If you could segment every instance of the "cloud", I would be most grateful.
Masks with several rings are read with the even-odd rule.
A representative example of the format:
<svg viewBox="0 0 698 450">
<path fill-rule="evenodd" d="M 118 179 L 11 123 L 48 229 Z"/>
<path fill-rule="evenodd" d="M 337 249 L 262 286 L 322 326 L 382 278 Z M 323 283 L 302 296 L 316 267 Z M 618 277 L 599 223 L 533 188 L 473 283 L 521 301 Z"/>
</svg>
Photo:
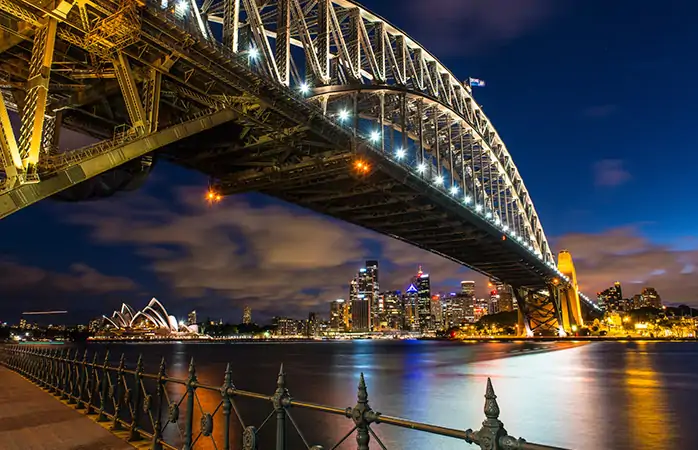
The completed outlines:
<svg viewBox="0 0 698 450">
<path fill-rule="evenodd" d="M 50 292 L 58 291 L 66 293 L 97 294 L 132 291 L 138 287 L 130 278 L 106 275 L 83 263 L 72 264 L 67 272 L 56 272 L 33 266 L 28 266 L 12 260 L 0 260 L 0 289 L 6 292 L 18 292 L 27 290 L 35 290 Z"/>
<path fill-rule="evenodd" d="M 612 104 L 605 104 L 601 105 L 590 106 L 582 111 L 582 115 L 588 118 L 600 119 L 608 117 L 614 114 L 618 111 L 618 105 Z"/>
<path fill-rule="evenodd" d="M 625 169 L 623 160 L 613 159 L 604 159 L 606 160 L 597 161 L 594 166 L 595 185 L 598 187 L 614 187 L 624 184 L 632 178 L 631 174 Z"/>
<path fill-rule="evenodd" d="M 527 34 L 557 14 L 565 2 L 550 0 L 434 0 L 427 1 L 419 0 L 407 0 L 406 7 L 412 21 L 410 28 L 415 30 L 414 37 L 440 55 L 468 55 L 481 53 L 494 46 L 501 45 Z"/>
<path fill-rule="evenodd" d="M 250 304 L 256 311 L 265 311 L 268 315 L 283 314 L 302 316 L 313 309 L 325 314 L 330 300 L 347 297 L 349 280 L 366 259 L 379 259 L 382 290 L 404 289 L 420 264 L 431 273 L 435 288 L 456 289 L 462 277 L 474 278 L 469 270 L 451 261 L 387 237 L 286 204 L 264 201 L 260 195 L 230 197 L 220 204 L 209 207 L 202 201 L 200 190 L 184 188 L 178 191 L 178 204 L 169 205 L 141 194 L 111 202 L 98 202 L 81 205 L 80 213 L 71 217 L 70 221 L 91 228 L 91 239 L 104 245 L 134 245 L 139 255 L 150 261 L 148 268 L 171 290 L 169 294 L 186 300 L 188 306 L 206 309 Z M 173 303 L 163 296 L 167 305 Z"/>
<path fill-rule="evenodd" d="M 610 286 L 616 281 L 622 282 L 624 296 L 629 297 L 640 292 L 643 286 L 651 286 L 657 289 L 664 301 L 675 303 L 685 303 L 698 306 L 698 250 L 677 250 L 667 246 L 652 243 L 634 227 L 623 227 L 609 230 L 598 234 L 578 233 L 566 235 L 554 240 L 556 248 L 563 248 L 569 250 L 573 257 L 581 290 L 590 296 Z"/>
</svg>

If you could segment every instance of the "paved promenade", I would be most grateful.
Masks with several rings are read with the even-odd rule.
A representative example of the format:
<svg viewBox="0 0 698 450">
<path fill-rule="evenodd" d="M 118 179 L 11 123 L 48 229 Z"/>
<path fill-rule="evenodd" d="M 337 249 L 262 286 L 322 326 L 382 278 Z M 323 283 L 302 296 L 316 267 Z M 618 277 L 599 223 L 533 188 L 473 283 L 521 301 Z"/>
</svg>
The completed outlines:
<svg viewBox="0 0 698 450">
<path fill-rule="evenodd" d="M 0 448 L 4 450 L 36 450 L 40 449 L 53 450 L 89 450 L 94 449 L 117 450 L 135 450 L 131 445 L 115 436 L 107 430 L 80 412 L 62 403 L 55 397 L 4 367 L 0 366 Z"/>
</svg>

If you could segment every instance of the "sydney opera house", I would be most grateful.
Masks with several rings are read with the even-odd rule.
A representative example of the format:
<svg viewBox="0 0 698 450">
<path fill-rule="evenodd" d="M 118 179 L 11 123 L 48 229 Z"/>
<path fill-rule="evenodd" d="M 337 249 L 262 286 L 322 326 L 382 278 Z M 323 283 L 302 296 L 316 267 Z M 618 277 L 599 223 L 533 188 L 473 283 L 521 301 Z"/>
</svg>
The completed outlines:
<svg viewBox="0 0 698 450">
<path fill-rule="evenodd" d="M 120 311 L 114 311 L 110 317 L 104 316 L 104 336 L 144 338 L 174 338 L 198 336 L 198 326 L 194 324 L 187 325 L 182 322 L 178 322 L 174 316 L 170 315 L 164 307 L 157 299 L 153 298 L 143 310 L 137 311 L 127 304 L 122 304 Z"/>
</svg>

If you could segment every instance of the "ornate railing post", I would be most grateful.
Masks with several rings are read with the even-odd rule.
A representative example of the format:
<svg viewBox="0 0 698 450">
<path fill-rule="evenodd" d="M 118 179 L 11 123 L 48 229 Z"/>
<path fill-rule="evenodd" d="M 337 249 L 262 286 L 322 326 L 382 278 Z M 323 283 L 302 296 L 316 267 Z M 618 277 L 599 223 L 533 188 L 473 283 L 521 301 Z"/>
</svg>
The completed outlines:
<svg viewBox="0 0 698 450">
<path fill-rule="evenodd" d="M 498 418 L 500 411 L 490 378 L 488 376 L 486 390 L 484 411 L 486 418 L 483 422 L 481 429 L 476 432 L 478 442 L 481 450 L 502 450 L 505 448 L 500 446 L 500 438 L 507 435 L 502 422 Z M 466 431 L 469 434 L 473 432 L 470 429 Z"/>
<path fill-rule="evenodd" d="M 276 421 L 277 425 L 276 438 L 276 445 L 275 450 L 286 450 L 286 408 L 289 402 L 290 396 L 286 387 L 285 374 L 283 370 L 283 364 L 281 364 L 277 379 L 277 388 L 272 398 L 273 405 L 276 412 Z"/>
<path fill-rule="evenodd" d="M 164 357 L 163 356 L 160 366 L 157 378 L 156 395 L 158 403 L 156 417 L 153 426 L 153 431 L 152 450 L 162 450 L 162 445 L 160 441 L 162 437 L 161 421 L 163 401 L 164 401 L 164 388 L 166 373 L 166 366 Z"/>
<path fill-rule="evenodd" d="M 78 362 L 77 371 L 78 375 L 77 380 L 77 402 L 75 408 L 79 410 L 84 409 L 84 405 L 83 398 L 86 390 L 87 378 L 87 349 L 85 349 L 82 360 Z"/>
<path fill-rule="evenodd" d="M 61 355 L 61 370 L 62 384 L 61 397 L 60 395 L 61 400 L 68 400 L 69 384 L 69 363 L 68 365 L 69 357 L 69 350 L 67 349 Z"/>
<path fill-rule="evenodd" d="M 78 366 L 78 350 L 76 349 L 72 360 L 69 359 L 69 386 L 70 388 L 68 396 L 68 404 L 75 404 L 77 396 L 78 374 L 79 372 L 77 368 Z"/>
<path fill-rule="evenodd" d="M 125 365 L 125 357 L 122 352 L 120 359 L 119 365 L 117 369 L 116 377 L 115 382 L 112 386 L 113 389 L 111 390 L 110 395 L 114 403 L 114 416 L 112 421 L 111 430 L 121 430 L 121 425 L 119 419 L 121 400 L 121 392 L 120 386 L 124 371 Z"/>
<path fill-rule="evenodd" d="M 87 394 L 86 409 L 85 414 L 94 414 L 94 406 L 93 401 L 95 392 L 99 392 L 99 386 L 97 382 L 97 368 L 98 352 L 94 352 L 92 361 L 89 365 L 87 383 Z"/>
<path fill-rule="evenodd" d="M 224 450 L 230 450 L 230 420 L 232 405 L 231 397 L 234 393 L 234 387 L 232 381 L 232 375 L 230 365 L 228 362 L 225 370 L 224 383 L 221 389 L 221 393 L 223 398 L 222 404 L 224 418 L 223 445 Z"/>
<path fill-rule="evenodd" d="M 141 439 L 141 436 L 138 430 L 141 414 L 141 403 L 142 393 L 141 384 L 143 369 L 142 355 L 139 355 L 134 376 L 134 392 L 132 421 L 129 436 L 129 441 L 136 441 Z"/>
<path fill-rule="evenodd" d="M 185 420 L 185 432 L 183 450 L 190 450 L 191 448 L 193 436 L 193 416 L 197 382 L 196 372 L 194 362 L 194 358 L 192 357 L 189 368 L 189 375 L 186 382 L 187 408 Z"/>
<path fill-rule="evenodd" d="M 345 412 L 346 417 L 350 418 L 354 421 L 356 428 L 356 432 L 357 450 L 369 450 L 370 434 L 369 427 L 371 423 L 378 422 L 380 414 L 373 411 L 369 405 L 367 389 L 363 373 L 361 373 L 358 387 L 357 398 L 357 404 L 352 408 L 347 408 Z"/>
<path fill-rule="evenodd" d="M 102 376 L 100 390 L 101 388 L 100 402 L 99 413 L 97 419 L 98 422 L 104 422 L 108 420 L 105 414 L 106 404 L 107 398 L 109 394 L 109 383 L 110 379 L 109 370 L 109 350 L 107 350 L 105 356 L 104 361 L 102 367 Z"/>
</svg>

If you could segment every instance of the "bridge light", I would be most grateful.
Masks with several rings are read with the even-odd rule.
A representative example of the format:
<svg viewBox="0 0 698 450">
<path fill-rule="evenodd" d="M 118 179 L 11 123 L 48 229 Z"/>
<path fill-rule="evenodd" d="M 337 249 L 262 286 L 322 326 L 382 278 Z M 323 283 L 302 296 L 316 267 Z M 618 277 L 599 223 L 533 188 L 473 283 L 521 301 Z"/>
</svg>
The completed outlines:
<svg viewBox="0 0 698 450">
<path fill-rule="evenodd" d="M 378 131 L 372 131 L 370 135 L 370 140 L 372 143 L 376 143 L 380 141 L 381 135 L 382 134 Z"/>
<path fill-rule="evenodd" d="M 176 9 L 178 13 L 182 14 L 186 12 L 188 10 L 189 6 L 188 1 L 186 0 L 180 0 L 176 5 L 175 9 Z"/>
<path fill-rule="evenodd" d="M 349 119 L 350 115 L 349 111 L 347 109 L 343 109 L 339 111 L 338 115 L 338 119 L 343 122 Z"/>
<path fill-rule="evenodd" d="M 466 204 L 470 204 L 472 202 L 472 198 L 471 197 L 466 195 L 464 199 L 464 201 Z"/>
<path fill-rule="evenodd" d="M 509 227 L 505 224 L 504 226 L 503 224 L 503 230 L 504 232 L 508 232 L 509 231 Z"/>
<path fill-rule="evenodd" d="M 558 278 L 554 278 L 552 281 L 554 285 L 558 285 L 560 281 L 559 280 Z"/>
<path fill-rule="evenodd" d="M 477 212 L 478 212 L 482 211 L 483 207 L 481 204 L 477 204 L 475 208 Z"/>
<path fill-rule="evenodd" d="M 355 169 L 359 172 L 366 173 L 370 170 L 370 165 L 367 163 L 360 160 L 357 160 L 354 164 Z"/>
<path fill-rule="evenodd" d="M 299 85 L 299 89 L 302 94 L 306 94 L 310 92 L 310 86 L 306 83 L 304 82 Z"/>
<path fill-rule="evenodd" d="M 248 50 L 248 57 L 252 60 L 256 60 L 259 56 L 259 51 L 256 47 L 252 46 L 250 46 Z"/>
<path fill-rule="evenodd" d="M 455 185 L 451 187 L 450 191 L 452 195 L 456 195 L 457 194 L 459 190 L 458 186 Z"/>
<path fill-rule="evenodd" d="M 427 167 L 425 163 L 420 163 L 417 168 L 417 170 L 419 173 L 423 173 L 425 172 Z"/>
<path fill-rule="evenodd" d="M 444 180 L 445 179 L 441 176 L 437 176 L 434 181 L 435 184 L 439 185 L 443 184 Z"/>
<path fill-rule="evenodd" d="M 405 157 L 406 156 L 406 152 L 405 149 L 401 148 L 398 148 L 396 152 L 396 157 L 397 159 L 401 159 Z"/>
<path fill-rule="evenodd" d="M 489 219 L 493 218 L 492 217 L 492 213 L 488 211 L 486 214 L 486 218 Z"/>
</svg>

